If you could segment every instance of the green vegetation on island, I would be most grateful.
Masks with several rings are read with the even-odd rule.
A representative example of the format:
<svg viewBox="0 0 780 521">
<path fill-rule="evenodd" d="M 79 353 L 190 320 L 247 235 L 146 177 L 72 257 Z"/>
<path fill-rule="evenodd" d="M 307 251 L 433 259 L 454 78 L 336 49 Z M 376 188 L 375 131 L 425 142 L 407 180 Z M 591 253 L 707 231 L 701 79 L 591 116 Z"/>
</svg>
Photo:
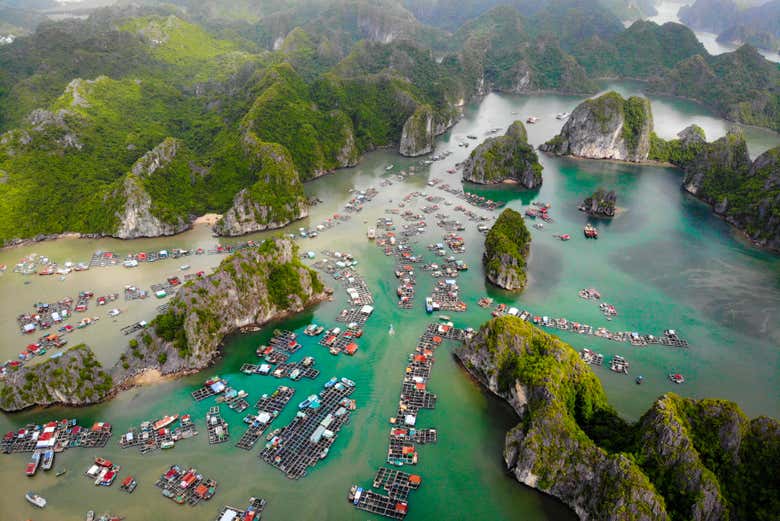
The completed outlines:
<svg viewBox="0 0 780 521">
<path fill-rule="evenodd" d="M 241 250 L 223 260 L 213 274 L 184 284 L 170 303 L 167 311 L 157 316 L 150 324 L 150 328 L 131 343 L 123 358 L 128 367 L 123 367 L 122 374 L 152 367 L 166 374 L 196 371 L 207 367 L 218 354 L 223 338 L 241 327 L 261 325 L 289 313 L 298 312 L 324 299 L 325 288 L 318 274 L 313 270 L 303 265 L 299 257 L 297 246 L 291 240 L 275 239 L 266 241 L 258 247 Z"/>
<path fill-rule="evenodd" d="M 76 406 L 92 404 L 105 399 L 114 389 L 112 376 L 106 372 L 89 347 L 81 343 L 64 351 L 60 356 L 52 357 L 38 364 L 28 365 L 13 369 L 0 387 L 0 408 L 4 411 L 16 411 L 34 406 L 45 406 L 57 404 Z"/>
<path fill-rule="evenodd" d="M 35 32 L 0 48 L 0 150 L 0 242 L 66 232 L 133 237 L 174 234 L 188 227 L 192 217 L 209 211 L 228 215 L 227 234 L 278 227 L 307 214 L 300 183 L 336 169 L 356 164 L 362 152 L 396 144 L 404 155 L 414 156 L 432 152 L 434 137 L 453 125 L 464 102 L 494 90 L 510 92 L 597 92 L 593 79 L 604 76 L 647 80 L 652 91 L 696 98 L 736 121 L 780 129 L 780 71 L 750 47 L 710 57 L 688 29 L 678 24 L 659 25 L 639 21 L 624 30 L 614 13 L 622 1 L 554 0 L 538 5 L 474 5 L 463 11 L 463 23 L 446 31 L 423 25 L 412 13 L 449 12 L 447 7 L 393 1 L 333 0 L 253 5 L 237 0 L 198 2 L 187 0 L 175 4 L 112 7 L 95 10 L 88 18 L 41 23 Z M 621 143 L 604 144 L 590 156 L 643 161 L 649 112 L 639 99 L 631 99 L 621 105 Z M 264 168 L 247 149 L 247 142 L 286 148 L 274 156 L 289 157 L 294 168 L 274 168 L 273 183 L 267 183 Z M 164 167 L 134 171 L 173 143 L 177 152 Z"/>
<path fill-rule="evenodd" d="M 516 317 L 506 316 L 484 324 L 475 338 L 455 352 L 465 368 L 486 387 L 508 401 L 520 417 L 520 423 L 507 433 L 504 457 L 508 467 L 518 480 L 556 497 L 588 518 L 610 520 L 669 519 L 695 519 L 710 515 L 719 518 L 771 520 L 780 506 L 776 491 L 780 483 L 773 470 L 780 462 L 780 423 L 764 416 L 749 421 L 735 403 L 722 400 L 692 400 L 669 393 L 659 398 L 635 425 L 625 422 L 609 404 L 599 380 L 571 346 Z"/>
<path fill-rule="evenodd" d="M 483 262 L 487 279 L 495 285 L 504 289 L 514 291 L 524 289 L 527 283 L 526 268 L 526 259 L 530 251 L 531 235 L 526 226 L 523 216 L 519 213 L 511 209 L 504 209 L 486 235 L 484 246 Z"/>
<path fill-rule="evenodd" d="M 780 147 L 772 148 L 751 162 L 744 137 L 740 131 L 731 131 L 725 136 L 713 142 L 707 143 L 702 128 L 691 126 L 680 133 L 677 139 L 666 141 L 654 136 L 649 159 L 669 162 L 681 168 L 686 173 L 682 184 L 685 190 L 712 206 L 714 211 L 743 232 L 758 245 L 780 252 Z"/>
<path fill-rule="evenodd" d="M 495 137 L 487 139 L 473 150 L 463 165 L 463 180 L 483 184 L 493 184 L 508 181 L 516 182 L 525 189 L 535 189 L 542 185 L 542 166 L 534 149 L 528 142 L 526 129 L 521 121 L 514 121 L 503 136 Z"/>
</svg>

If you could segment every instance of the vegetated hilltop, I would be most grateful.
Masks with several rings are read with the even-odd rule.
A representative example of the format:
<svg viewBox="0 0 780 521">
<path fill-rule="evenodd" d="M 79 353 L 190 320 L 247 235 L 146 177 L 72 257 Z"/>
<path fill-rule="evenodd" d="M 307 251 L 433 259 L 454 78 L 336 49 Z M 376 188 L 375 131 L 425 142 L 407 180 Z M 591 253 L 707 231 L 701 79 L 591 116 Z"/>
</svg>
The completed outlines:
<svg viewBox="0 0 780 521">
<path fill-rule="evenodd" d="M 519 213 L 511 209 L 504 209 L 486 235 L 484 246 L 483 262 L 487 279 L 493 284 L 501 288 L 512 291 L 523 290 L 528 282 L 526 272 L 527 264 L 526 260 L 530 252 L 531 235 L 526 226 L 523 216 Z"/>
<path fill-rule="evenodd" d="M 266 240 L 260 247 L 243 249 L 226 258 L 211 275 L 184 284 L 169 304 L 168 310 L 155 318 L 148 329 L 132 340 L 114 370 L 115 381 L 121 382 L 145 369 L 154 368 L 165 374 L 184 374 L 197 371 L 209 366 L 220 353 L 222 342 L 226 336 L 245 326 L 262 325 L 292 313 L 297 313 L 326 299 L 326 290 L 318 274 L 301 263 L 296 245 L 289 239 Z"/>
<path fill-rule="evenodd" d="M 542 167 L 532 146 L 528 144 L 526 129 L 521 121 L 514 121 L 503 136 L 488 138 L 473 150 L 463 165 L 463 180 L 483 184 L 493 184 L 508 181 L 517 182 L 523 189 L 531 189 L 538 188 L 542 183 Z"/>
<path fill-rule="evenodd" d="M 506 316 L 486 322 L 475 337 L 455 352 L 465 369 L 490 391 L 507 400 L 521 418 L 519 424 L 507 433 L 503 456 L 508 468 L 519 481 L 562 500 L 584 520 L 731 519 L 774 520 L 780 504 L 777 492 L 780 482 L 774 470 L 780 462 L 780 422 L 763 416 L 749 421 L 734 402 L 710 399 L 692 400 L 669 393 L 660 397 L 635 425 L 627 423 L 610 406 L 599 380 L 571 346 L 516 317 Z"/>
<path fill-rule="evenodd" d="M 0 135 L 0 242 L 66 232 L 133 237 L 175 233 L 189 226 L 193 216 L 209 211 L 227 215 L 217 232 L 232 235 L 278 227 L 306 215 L 301 182 L 358 162 L 360 155 L 377 147 L 398 146 L 402 155 L 415 156 L 432 152 L 434 137 L 452 126 L 465 102 L 490 91 L 596 93 L 595 76 L 634 77 L 649 81 L 653 91 L 697 98 L 732 120 L 780 129 L 780 71 L 750 47 L 715 57 L 707 55 L 690 30 L 680 25 L 639 22 L 624 30 L 613 12 L 596 0 L 552 0 L 519 10 L 511 5 L 498 6 L 467 19 L 452 34 L 426 26 L 398 1 L 332 0 L 286 3 L 233 1 L 184 3 L 98 9 L 87 19 L 44 23 L 32 34 L 0 47 L 0 128 L 7 133 Z"/>
<path fill-rule="evenodd" d="M 732 130 L 725 136 L 712 142 L 707 142 L 703 130 L 694 125 L 682 131 L 677 139 L 664 141 L 653 134 L 650 159 L 669 162 L 680 167 L 686 173 L 682 185 L 685 190 L 713 207 L 714 212 L 742 231 L 755 243 L 772 250 L 780 251 L 780 146 L 768 150 L 755 160 L 751 161 L 743 134 L 737 130 Z"/>
<path fill-rule="evenodd" d="M 67 349 L 57 357 L 52 357 L 39 364 L 27 365 L 11 370 L 7 378 L 0 386 L 0 409 L 9 412 L 15 411 L 38 405 L 44 406 L 58 404 L 73 406 L 89 405 L 105 399 L 113 390 L 113 380 L 111 376 L 94 357 L 94 353 L 84 343 Z"/>
</svg>

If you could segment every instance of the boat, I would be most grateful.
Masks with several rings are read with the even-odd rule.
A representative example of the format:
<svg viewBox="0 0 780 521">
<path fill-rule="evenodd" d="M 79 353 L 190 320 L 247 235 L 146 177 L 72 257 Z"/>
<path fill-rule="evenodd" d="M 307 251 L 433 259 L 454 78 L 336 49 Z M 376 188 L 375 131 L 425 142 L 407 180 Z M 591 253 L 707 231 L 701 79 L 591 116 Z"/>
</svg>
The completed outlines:
<svg viewBox="0 0 780 521">
<path fill-rule="evenodd" d="M 668 375 L 670 380 L 671 381 L 676 384 L 681 384 L 685 382 L 685 378 L 681 374 L 677 373 L 671 373 Z"/>
<path fill-rule="evenodd" d="M 175 443 L 173 440 L 165 440 L 160 443 L 160 448 L 163 449 L 170 449 L 174 447 Z"/>
<path fill-rule="evenodd" d="M 394 327 L 391 323 L 388 332 L 389 335 L 394 335 L 395 333 Z"/>
<path fill-rule="evenodd" d="M 570 115 L 571 114 L 567 112 L 563 112 L 556 115 L 556 119 L 561 120 L 568 118 Z"/>
<path fill-rule="evenodd" d="M 395 165 L 392 164 L 388 165 L 385 169 L 386 171 L 390 171 L 391 170 L 395 167 L 393 166 Z"/>
<path fill-rule="evenodd" d="M 153 426 L 154 430 L 158 430 L 166 427 L 178 419 L 178 415 L 171 416 L 167 415 L 154 423 Z"/>
<path fill-rule="evenodd" d="M 54 449 L 48 449 L 44 451 L 42 460 L 41 465 L 42 470 L 47 471 L 51 469 L 54 461 Z"/>
<path fill-rule="evenodd" d="M 67 469 L 60 469 L 62 470 L 58 470 L 55 475 L 56 477 L 60 477 L 67 473 Z"/>
<path fill-rule="evenodd" d="M 191 266 L 188 264 L 184 264 L 180 266 L 180 270 L 182 271 L 186 271 L 190 269 Z"/>
<path fill-rule="evenodd" d="M 137 485 L 137 481 L 131 476 L 127 476 L 123 481 L 120 488 L 124 490 L 128 493 L 132 493 L 135 489 Z"/>
<path fill-rule="evenodd" d="M 559 239 L 562 241 L 567 241 L 571 239 L 571 236 L 568 234 L 563 234 L 559 236 Z"/>
<path fill-rule="evenodd" d="M 34 476 L 38 469 L 40 463 L 41 457 L 41 452 L 37 450 L 33 452 L 31 460 L 27 465 L 26 469 L 26 473 L 28 477 Z"/>
<path fill-rule="evenodd" d="M 644 377 L 640 375 L 636 377 L 635 382 L 637 385 L 641 385 L 644 379 Z"/>
<path fill-rule="evenodd" d="M 25 499 L 30 503 L 35 506 L 39 508 L 44 508 L 47 503 L 46 499 L 34 492 L 28 491 L 25 495 Z"/>
<path fill-rule="evenodd" d="M 86 517 L 86 521 L 94 521 L 95 517 L 95 515 L 94 511 L 91 510 L 87 512 Z"/>
<path fill-rule="evenodd" d="M 367 236 L 368 240 L 374 240 L 376 237 L 376 232 L 374 228 L 370 228 L 367 232 Z"/>
<path fill-rule="evenodd" d="M 432 313 L 433 311 L 433 299 L 430 297 L 426 297 L 425 302 L 425 308 L 427 313 Z"/>
<path fill-rule="evenodd" d="M 588 222 L 584 228 L 583 232 L 584 232 L 585 237 L 591 239 L 598 239 L 598 230 L 590 224 Z"/>
<path fill-rule="evenodd" d="M 526 123 L 529 124 L 535 124 L 539 119 L 539 118 L 534 116 L 530 116 L 526 119 Z"/>
<path fill-rule="evenodd" d="M 439 315 L 438 318 L 440 321 L 447 322 L 451 321 L 451 317 L 448 315 Z"/>
</svg>

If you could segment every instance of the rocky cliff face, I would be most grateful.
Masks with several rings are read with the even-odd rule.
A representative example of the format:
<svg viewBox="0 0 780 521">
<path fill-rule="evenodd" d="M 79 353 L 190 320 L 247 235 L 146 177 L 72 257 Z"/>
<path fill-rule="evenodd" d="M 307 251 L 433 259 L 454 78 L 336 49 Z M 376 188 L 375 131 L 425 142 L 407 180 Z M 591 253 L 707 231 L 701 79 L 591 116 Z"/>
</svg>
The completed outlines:
<svg viewBox="0 0 780 521">
<path fill-rule="evenodd" d="M 752 240 L 763 247 L 776 251 L 780 251 L 780 195 L 780 145 L 764 153 L 753 162 L 747 176 L 746 185 L 746 190 L 753 186 L 757 186 L 759 197 L 750 197 L 748 205 L 733 208 L 728 211 L 728 220 L 741 229 L 745 231 Z"/>
<path fill-rule="evenodd" d="M 555 338 L 514 317 L 502 317 L 484 325 L 475 338 L 456 351 L 456 355 L 468 371 L 492 392 L 506 399 L 519 415 L 522 422 L 507 434 L 504 452 L 504 459 L 510 472 L 521 482 L 558 498 L 573 509 L 582 520 L 656 520 L 667 519 L 663 500 L 637 466 L 625 456 L 609 454 L 600 448 L 581 430 L 564 401 L 566 396 L 586 399 L 593 414 L 609 410 L 604 394 L 596 377 L 572 349 Z"/>
<path fill-rule="evenodd" d="M 231 207 L 214 226 L 214 232 L 221 236 L 239 236 L 260 231 L 281 228 L 289 224 L 287 217 L 277 221 L 271 208 L 254 200 L 250 189 L 243 189 L 237 193 Z M 295 208 L 286 208 L 284 213 L 290 215 L 292 220 L 304 218 L 309 214 L 306 205 L 300 205 Z"/>
<path fill-rule="evenodd" d="M 637 424 L 629 424 L 620 419 L 610 406 L 598 379 L 570 346 L 517 318 L 508 316 L 488 321 L 474 338 L 455 351 L 464 368 L 490 391 L 507 400 L 520 417 L 520 423 L 507 434 L 503 458 L 517 480 L 561 499 L 584 520 L 642 520 L 689 519 L 698 521 L 729 519 L 773 519 L 780 505 L 772 470 L 780 461 L 780 422 L 763 416 L 749 422 L 736 404 L 722 400 L 689 400 L 670 393 L 659 398 Z"/>
<path fill-rule="evenodd" d="M 399 146 L 399 154 L 409 157 L 414 157 L 427 154 L 434 150 L 434 138 L 443 133 L 454 124 L 455 119 L 454 114 L 444 115 L 437 115 L 430 105 L 419 105 L 414 112 L 404 123 Z"/>
<path fill-rule="evenodd" d="M 28 365 L 11 372 L 0 390 L 0 409 L 7 412 L 22 410 L 29 407 L 54 405 L 81 406 L 99 402 L 108 396 L 113 388 L 113 380 L 96 359 L 92 351 L 84 344 L 65 350 L 60 357 L 51 358 L 39 364 Z"/>
<path fill-rule="evenodd" d="M 596 98 L 587 100 L 578 105 L 564 125 L 560 133 L 551 140 L 540 146 L 540 150 L 559 155 L 568 155 L 585 158 L 622 160 L 636 162 L 643 161 L 648 158 L 653 123 L 649 100 L 645 98 L 633 97 L 626 99 L 613 91 Z"/>
<path fill-rule="evenodd" d="M 301 181 L 289 153 L 283 146 L 278 144 L 261 142 L 251 131 L 244 136 L 244 152 L 250 159 L 252 169 L 256 171 L 258 180 L 252 187 L 239 191 L 234 198 L 233 204 L 214 227 L 215 234 L 225 236 L 237 236 L 258 231 L 283 227 L 293 221 L 308 216 L 308 211 Z"/>
<path fill-rule="evenodd" d="M 542 185 L 542 167 L 532 146 L 528 144 L 526 130 L 521 121 L 515 121 L 509 128 L 504 136 L 496 137 L 487 139 L 472 151 L 469 157 L 463 164 L 463 180 L 483 184 L 492 184 L 507 181 L 514 181 L 524 188 L 533 189 Z"/>
<path fill-rule="evenodd" d="M 154 214 L 152 198 L 143 184 L 162 172 L 176 159 L 182 144 L 177 140 L 169 138 L 140 158 L 133 166 L 130 173 L 125 177 L 122 187 L 117 195 L 124 201 L 124 205 L 117 214 L 119 225 L 112 235 L 122 239 L 131 239 L 143 237 L 154 237 L 170 235 L 182 232 L 190 227 L 190 221 L 179 216 L 175 221 L 167 222 Z"/>
<path fill-rule="evenodd" d="M 780 252 L 780 217 L 776 210 L 780 205 L 780 146 L 769 150 L 751 162 L 744 136 L 738 131 L 730 131 L 727 135 L 711 143 L 701 142 L 695 152 L 675 163 L 685 171 L 683 189 L 711 205 L 714 211 L 743 232 L 758 245 Z"/>
<path fill-rule="evenodd" d="M 138 337 L 125 354 L 121 363 L 114 368 L 116 381 L 121 381 L 130 375 L 147 368 L 157 368 L 164 374 L 193 372 L 207 367 L 219 354 L 223 338 L 244 326 L 261 325 L 289 314 L 298 312 L 325 299 L 326 291 L 317 273 L 303 265 L 298 258 L 297 247 L 290 240 L 268 240 L 259 247 L 242 250 L 224 260 L 213 274 L 183 286 L 172 300 L 167 312 L 158 316 L 152 323 L 150 329 Z"/>
<path fill-rule="evenodd" d="M 505 209 L 496 221 L 487 235 L 485 241 L 485 251 L 483 255 L 483 260 L 487 279 L 493 284 L 506 290 L 515 291 L 524 289 L 527 283 L 526 268 L 526 259 L 530 250 L 531 236 L 526 227 L 522 215 L 512 209 Z"/>
</svg>

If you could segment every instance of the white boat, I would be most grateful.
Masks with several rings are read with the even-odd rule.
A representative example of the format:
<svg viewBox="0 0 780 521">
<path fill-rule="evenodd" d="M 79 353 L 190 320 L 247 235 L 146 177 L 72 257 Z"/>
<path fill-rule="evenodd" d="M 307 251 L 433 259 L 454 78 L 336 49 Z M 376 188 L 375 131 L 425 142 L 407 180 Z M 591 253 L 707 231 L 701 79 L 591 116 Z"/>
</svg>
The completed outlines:
<svg viewBox="0 0 780 521">
<path fill-rule="evenodd" d="M 122 313 L 120 312 L 122 311 L 117 308 L 116 308 L 109 310 L 108 315 L 109 317 L 113 317 L 117 316 Z"/>
<path fill-rule="evenodd" d="M 395 167 L 393 166 L 395 165 L 392 164 L 388 165 L 385 169 L 386 171 L 390 171 L 391 170 Z"/>
<path fill-rule="evenodd" d="M 190 265 L 188 264 L 183 264 L 185 265 L 181 265 L 180 268 L 181 271 L 185 271 L 190 269 Z"/>
<path fill-rule="evenodd" d="M 28 491 L 25 495 L 26 500 L 35 506 L 39 508 L 44 508 L 47 503 L 46 499 L 39 495 L 34 492 Z"/>
<path fill-rule="evenodd" d="M 556 119 L 561 120 L 568 118 L 570 115 L 571 114 L 567 112 L 563 112 L 556 115 Z"/>
<path fill-rule="evenodd" d="M 138 261 L 134 259 L 129 259 L 123 262 L 123 266 L 127 268 L 133 268 L 138 266 Z"/>
<path fill-rule="evenodd" d="M 529 124 L 535 124 L 539 119 L 540 118 L 533 116 L 531 116 L 527 118 L 526 123 Z"/>
</svg>

